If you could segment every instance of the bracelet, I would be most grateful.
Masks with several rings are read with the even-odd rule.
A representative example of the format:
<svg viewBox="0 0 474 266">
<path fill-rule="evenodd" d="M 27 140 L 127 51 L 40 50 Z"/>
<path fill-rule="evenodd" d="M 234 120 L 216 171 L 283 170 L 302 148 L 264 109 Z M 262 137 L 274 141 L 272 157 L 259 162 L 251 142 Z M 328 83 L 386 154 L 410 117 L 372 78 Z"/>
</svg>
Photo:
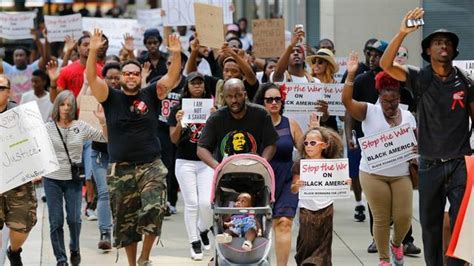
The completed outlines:
<svg viewBox="0 0 474 266">
<path fill-rule="evenodd" d="M 354 82 L 348 81 L 347 82 L 346 80 L 345 85 L 350 86 L 354 86 Z"/>
</svg>

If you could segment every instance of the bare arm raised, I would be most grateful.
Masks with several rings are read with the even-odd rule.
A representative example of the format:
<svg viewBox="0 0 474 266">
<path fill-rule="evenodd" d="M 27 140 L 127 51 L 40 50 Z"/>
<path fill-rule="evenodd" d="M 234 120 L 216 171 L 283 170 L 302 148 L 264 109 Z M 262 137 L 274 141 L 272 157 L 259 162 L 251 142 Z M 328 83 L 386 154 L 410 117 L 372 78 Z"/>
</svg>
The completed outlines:
<svg viewBox="0 0 474 266">
<path fill-rule="evenodd" d="M 359 63 L 358 58 L 358 54 L 354 52 L 351 52 L 348 59 L 347 64 L 347 69 L 348 73 L 347 78 L 344 85 L 342 95 L 342 101 L 345 107 L 347 112 L 355 119 L 359 121 L 363 121 L 366 117 L 367 107 L 367 103 L 357 101 L 353 99 L 353 89 L 354 83 L 353 83 L 358 66 Z"/>
<path fill-rule="evenodd" d="M 181 43 L 178 36 L 172 35 L 168 35 L 168 51 L 173 54 L 171 64 L 169 67 L 167 74 L 162 77 L 157 83 L 156 88 L 158 97 L 160 100 L 165 98 L 172 89 L 174 84 L 179 80 L 181 73 Z"/>
<path fill-rule="evenodd" d="M 86 77 L 91 89 L 93 96 L 101 103 L 107 99 L 109 91 L 106 82 L 97 76 L 97 53 L 100 48 L 104 43 L 105 45 L 105 40 L 102 40 L 102 36 L 103 34 L 101 30 L 96 28 L 91 36 L 89 48 L 89 53 L 86 64 Z"/>
</svg>

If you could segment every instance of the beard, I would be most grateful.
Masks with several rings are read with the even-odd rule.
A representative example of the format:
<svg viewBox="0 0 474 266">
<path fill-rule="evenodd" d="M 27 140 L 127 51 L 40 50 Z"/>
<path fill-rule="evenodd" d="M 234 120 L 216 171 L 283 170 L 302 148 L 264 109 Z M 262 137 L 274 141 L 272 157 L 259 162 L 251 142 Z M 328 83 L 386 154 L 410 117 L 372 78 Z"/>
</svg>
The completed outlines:
<svg viewBox="0 0 474 266">
<path fill-rule="evenodd" d="M 126 83 L 121 82 L 121 87 L 123 91 L 129 94 L 134 94 L 139 91 L 140 87 L 141 89 L 141 84 L 139 83 L 137 83 L 137 85 L 133 87 L 129 87 Z"/>
</svg>

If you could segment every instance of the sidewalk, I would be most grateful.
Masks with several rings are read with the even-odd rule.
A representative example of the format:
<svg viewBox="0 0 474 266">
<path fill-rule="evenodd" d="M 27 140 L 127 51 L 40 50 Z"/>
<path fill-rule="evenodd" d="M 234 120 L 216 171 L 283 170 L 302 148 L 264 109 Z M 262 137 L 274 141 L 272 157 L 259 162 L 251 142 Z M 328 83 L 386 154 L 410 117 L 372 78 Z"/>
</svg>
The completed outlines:
<svg viewBox="0 0 474 266">
<path fill-rule="evenodd" d="M 371 241 L 368 220 L 361 223 L 353 221 L 354 198 L 336 201 L 335 206 L 333 245 L 333 266 L 378 265 L 378 254 L 368 254 L 366 250 Z M 195 262 L 191 260 L 183 219 L 183 211 L 182 198 L 179 198 L 178 214 L 166 218 L 163 227 L 162 244 L 160 243 L 153 249 L 151 258 L 155 265 L 206 265 L 212 256 L 212 251 L 206 254 L 203 261 Z M 46 265 L 56 265 L 49 237 L 48 212 L 45 203 L 39 202 L 38 213 L 38 221 L 24 246 L 22 256 L 24 264 L 29 266 Z M 99 236 L 96 221 L 87 221 L 83 216 L 81 238 L 81 247 L 82 265 L 107 265 L 116 266 L 128 265 L 124 249 L 118 250 L 119 257 L 116 264 L 117 250 L 105 253 L 96 249 Z M 413 229 L 416 246 L 422 247 L 421 234 L 418 213 L 418 193 L 414 192 Z M 405 257 L 405 265 L 412 266 L 424 265 L 422 254 L 417 257 Z M 298 228 L 294 225 L 292 252 L 288 265 L 296 265 L 293 258 L 295 251 Z M 65 221 L 66 247 L 68 242 L 68 229 Z M 275 266 L 275 255 L 272 248 L 271 261 Z M 9 265 L 8 261 L 5 265 Z"/>
</svg>

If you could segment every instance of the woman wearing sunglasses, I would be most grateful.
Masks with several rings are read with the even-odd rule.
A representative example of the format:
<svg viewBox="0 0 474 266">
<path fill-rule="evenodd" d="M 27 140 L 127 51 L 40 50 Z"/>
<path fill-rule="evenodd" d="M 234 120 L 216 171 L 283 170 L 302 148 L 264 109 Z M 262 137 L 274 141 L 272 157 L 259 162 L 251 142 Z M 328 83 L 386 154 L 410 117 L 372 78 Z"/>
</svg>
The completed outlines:
<svg viewBox="0 0 474 266">
<path fill-rule="evenodd" d="M 310 56 L 306 57 L 306 62 L 311 66 L 311 72 L 312 76 L 318 79 L 323 83 L 337 83 L 333 76 L 338 72 L 339 68 L 334 55 L 332 51 L 326 48 L 322 48 L 317 51 L 315 55 Z M 333 129 L 337 132 L 338 130 L 336 116 L 329 116 L 326 121 L 324 116 L 320 121 L 321 126 L 325 126 Z M 327 110 L 327 102 L 319 103 L 324 106 Z"/>
<path fill-rule="evenodd" d="M 374 219 L 373 232 L 379 256 L 379 265 L 390 265 L 389 248 L 389 241 L 394 265 L 403 265 L 403 247 L 402 242 L 411 225 L 412 209 L 412 184 L 409 174 L 409 166 L 408 162 L 375 172 L 369 171 L 369 166 L 365 160 L 360 161 L 360 181 L 372 211 Z M 379 93 L 379 104 L 375 105 L 367 102 L 359 102 L 352 99 L 354 78 L 358 67 L 358 55 L 352 52 L 347 63 L 348 76 L 345 83 L 342 95 L 342 101 L 348 113 L 355 119 L 362 122 L 362 128 L 364 135 L 368 136 L 407 123 L 415 130 L 416 122 L 414 117 L 409 111 L 403 110 L 399 107 L 400 99 L 400 83 L 384 72 L 380 72 L 375 76 L 376 88 Z M 393 220 L 394 233 L 390 242 L 390 224 Z"/>
<path fill-rule="evenodd" d="M 277 259 L 277 265 L 287 265 L 291 246 L 291 231 L 293 219 L 296 213 L 296 209 L 298 204 L 298 196 L 291 193 L 292 173 L 291 175 L 293 149 L 297 143 L 301 143 L 302 132 L 298 124 L 295 120 L 282 116 L 286 93 L 283 88 L 278 86 L 273 83 L 263 83 L 255 95 L 254 102 L 263 106 L 270 114 L 274 125 L 279 135 L 279 139 L 276 144 L 277 148 L 276 152 L 273 158 L 270 162 L 275 174 L 275 203 L 273 209 L 273 226 L 275 234 L 275 247 Z"/>
</svg>

